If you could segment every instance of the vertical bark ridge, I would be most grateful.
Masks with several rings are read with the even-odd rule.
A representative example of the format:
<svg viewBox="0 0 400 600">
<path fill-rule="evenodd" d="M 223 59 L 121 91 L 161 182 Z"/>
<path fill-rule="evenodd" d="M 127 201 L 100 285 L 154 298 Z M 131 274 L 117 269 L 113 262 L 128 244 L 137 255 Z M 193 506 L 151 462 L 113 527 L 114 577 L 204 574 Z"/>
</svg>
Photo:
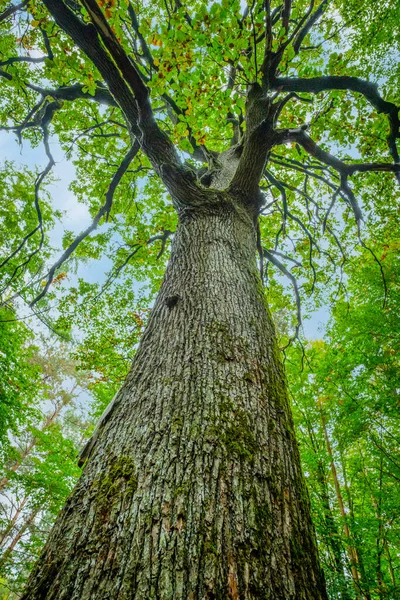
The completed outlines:
<svg viewBox="0 0 400 600">
<path fill-rule="evenodd" d="M 322 574 L 319 567 L 309 509 L 273 326 L 266 306 L 256 263 L 256 235 L 253 219 L 232 204 L 218 210 L 194 212 L 179 223 L 166 276 L 129 375 L 102 430 L 82 475 L 54 528 L 39 565 L 30 580 L 22 600 L 89 600 L 181 600 L 326 599 Z"/>
</svg>

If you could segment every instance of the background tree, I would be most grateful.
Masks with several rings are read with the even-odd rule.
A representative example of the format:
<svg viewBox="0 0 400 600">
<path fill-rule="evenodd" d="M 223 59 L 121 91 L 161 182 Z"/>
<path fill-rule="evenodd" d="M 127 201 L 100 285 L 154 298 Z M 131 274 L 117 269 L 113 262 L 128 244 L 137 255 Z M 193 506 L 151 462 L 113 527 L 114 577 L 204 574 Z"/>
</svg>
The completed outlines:
<svg viewBox="0 0 400 600">
<path fill-rule="evenodd" d="M 19 426 L 28 415 L 35 414 L 36 395 L 40 385 L 40 368 L 31 360 L 36 353 L 36 347 L 28 343 L 32 342 L 33 334 L 24 324 L 16 321 L 14 311 L 2 308 L 1 312 L 0 333 L 1 346 L 0 363 L 1 374 L 0 433 L 0 454 L 3 463 L 10 446 L 10 434 L 16 433 Z"/>
<path fill-rule="evenodd" d="M 386 194 L 392 194 L 399 169 L 396 144 L 399 122 L 392 77 L 385 81 L 391 101 L 381 96 L 376 85 L 354 75 L 366 75 L 364 21 L 375 22 L 367 7 L 346 4 L 346 24 L 340 2 L 253 4 L 241 11 L 238 4 L 138 6 L 123 4 L 45 2 L 26 5 L 8 8 L 1 16 L 7 30 L 1 74 L 6 84 L 4 117 L 15 121 L 5 126 L 33 142 L 42 139 L 48 161 L 34 182 L 34 203 L 38 222 L 3 261 L 5 302 L 19 294 L 43 311 L 57 295 L 54 285 L 65 275 L 57 270 L 75 253 L 91 257 L 112 253 L 116 260 L 104 288 L 130 262 L 159 242 L 162 251 L 178 220 L 168 271 L 128 378 L 82 456 L 89 459 L 80 481 L 58 521 L 24 597 L 124 597 L 264 597 L 325 597 L 279 360 L 261 285 L 265 258 L 291 280 L 297 297 L 297 333 L 300 321 L 297 283 L 287 264 L 294 265 L 306 291 L 314 290 L 318 279 L 328 281 L 347 258 L 352 238 L 362 243 L 360 197 L 368 210 L 384 185 Z M 73 189 L 93 202 L 93 225 L 73 240 L 67 232 L 64 253 L 49 270 L 40 289 L 25 284 L 26 268 L 40 253 L 45 239 L 40 197 L 42 184 L 54 164 L 48 139 L 53 130 L 67 153 L 77 144 L 78 181 Z M 136 220 L 130 194 L 135 187 L 146 194 L 146 216 Z M 369 50 L 368 69 L 381 76 L 382 49 L 396 38 Z M 87 237 L 112 212 L 113 223 L 94 237 Z M 369 117 L 377 120 L 370 136 L 358 135 Z M 16 39 L 11 19 L 16 16 L 18 29 L 26 20 L 28 31 Z M 41 56 L 18 56 L 16 43 L 28 50 L 39 49 Z M 340 141 L 353 145 L 348 154 L 332 153 Z M 346 26 L 349 46 L 336 48 Z M 157 176 L 140 181 L 151 165 Z M 85 549 L 98 547 L 94 562 Z M 395 7 L 387 11 L 388 22 L 395 18 Z M 368 249 L 381 271 L 383 267 L 372 249 Z M 261 279 L 254 263 L 259 252 Z"/>
<path fill-rule="evenodd" d="M 29 396 L 23 386 L 18 386 L 18 417 L 12 424 L 8 418 L 9 430 L 1 444 L 0 495 L 0 574 L 6 591 L 3 597 L 19 597 L 22 586 L 43 545 L 51 525 L 81 472 L 76 463 L 76 457 L 89 425 L 82 416 L 82 409 L 77 403 L 77 399 L 87 385 L 85 373 L 76 371 L 76 363 L 68 356 L 70 352 L 64 345 L 44 346 L 43 340 L 35 339 L 41 347 L 18 346 L 19 338 L 14 335 L 12 341 L 13 359 L 18 350 L 20 357 L 13 365 L 13 382 L 21 382 L 26 375 L 26 360 L 29 360 L 29 373 L 35 376 L 29 380 Z M 25 326 L 10 319 L 3 327 L 15 332 L 16 326 L 21 330 Z M 3 387 L 10 374 L 3 371 L 1 380 Z M 13 416 L 12 406 L 6 404 L 8 417 Z M 29 338 L 35 337 L 30 330 Z M 5 398 L 13 397 L 7 392 Z"/>
<path fill-rule="evenodd" d="M 353 589 L 351 597 L 382 598 L 396 598 L 399 590 L 397 557 L 399 473 L 398 446 L 399 438 L 398 399 L 399 364 L 397 359 L 399 344 L 398 327 L 395 321 L 399 302 L 398 261 L 398 217 L 396 209 L 387 207 L 383 222 L 375 221 L 375 234 L 379 242 L 370 242 L 385 269 L 388 288 L 387 304 L 382 310 L 382 289 L 375 277 L 374 259 L 365 250 L 353 255 L 348 268 L 347 292 L 336 304 L 324 343 L 318 342 L 308 348 L 305 368 L 301 371 L 301 361 L 292 355 L 287 365 L 304 468 L 307 473 L 315 523 L 329 588 L 333 598 L 340 597 L 344 585 L 349 594 L 349 573 Z"/>
</svg>

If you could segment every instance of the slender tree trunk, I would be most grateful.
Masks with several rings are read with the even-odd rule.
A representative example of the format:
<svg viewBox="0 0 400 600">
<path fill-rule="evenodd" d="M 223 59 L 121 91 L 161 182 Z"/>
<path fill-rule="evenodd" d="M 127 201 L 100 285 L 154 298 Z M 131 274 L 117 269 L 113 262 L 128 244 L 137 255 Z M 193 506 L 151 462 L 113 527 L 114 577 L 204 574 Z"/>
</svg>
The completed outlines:
<svg viewBox="0 0 400 600">
<path fill-rule="evenodd" d="M 394 587 L 396 587 L 396 580 L 392 560 L 388 543 L 385 537 L 383 539 L 383 543 L 385 554 L 388 564 L 388 568 L 391 582 Z"/>
<path fill-rule="evenodd" d="M 0 570 L 8 560 L 12 554 L 15 548 L 25 532 L 34 520 L 40 509 L 41 508 L 36 508 L 28 515 L 18 531 L 0 558 Z"/>
<path fill-rule="evenodd" d="M 221 208 L 189 210 L 178 226 L 166 275 L 128 378 L 99 429 L 82 476 L 55 525 L 43 553 L 21 599 L 95 600 L 179 600 L 326 599 L 324 580 L 319 566 L 307 492 L 304 484 L 275 336 L 256 265 L 256 229 L 252 217 L 232 203 Z"/>
<path fill-rule="evenodd" d="M 348 482 L 346 464 L 341 446 L 339 444 L 340 465 L 343 476 L 344 488 L 348 502 L 349 512 L 348 516 L 349 516 L 348 522 L 351 524 L 350 528 L 352 532 L 352 539 L 355 550 L 357 562 L 359 569 L 359 573 L 364 587 L 363 592 L 365 600 L 372 600 L 369 588 L 370 587 L 365 569 L 361 546 L 359 537 L 355 533 L 356 528 L 355 525 L 354 505 Z"/>
<path fill-rule="evenodd" d="M 383 456 L 381 452 L 380 459 L 379 482 L 379 494 L 377 499 L 376 497 L 373 488 L 370 484 L 361 447 L 359 445 L 359 451 L 363 461 L 363 471 L 366 482 L 370 490 L 372 504 L 374 507 L 376 516 L 378 523 L 378 531 L 376 541 L 376 572 L 377 592 L 382 599 L 387 593 L 387 587 L 384 581 L 382 570 L 382 556 L 384 552 L 384 527 L 381 507 L 382 499 L 383 467 Z"/>
<path fill-rule="evenodd" d="M 341 596 L 344 600 L 351 600 L 352 596 L 348 588 L 351 587 L 346 579 L 344 564 L 343 565 L 342 543 L 338 536 L 338 530 L 332 510 L 330 505 L 328 489 L 324 467 L 320 460 L 318 461 L 317 472 L 317 478 L 320 484 L 322 506 L 324 510 L 324 517 L 326 530 L 325 543 L 332 553 L 333 563 L 333 568 L 337 575 L 340 588 Z"/>
<path fill-rule="evenodd" d="M 35 446 L 37 442 L 37 438 L 33 438 L 29 443 L 25 449 L 20 455 L 18 459 L 13 462 L 11 466 L 7 467 L 8 475 L 0 479 L 0 491 L 4 489 L 7 485 L 10 479 L 9 473 L 16 472 Z"/>
<path fill-rule="evenodd" d="M 359 570 L 359 559 L 358 552 L 353 542 L 348 523 L 347 514 L 345 509 L 339 481 L 337 476 L 337 472 L 331 445 L 328 433 L 325 417 L 321 409 L 321 418 L 327 450 L 331 460 L 331 471 L 334 483 L 335 491 L 340 513 L 343 519 L 343 530 L 348 543 L 347 548 L 351 571 L 357 597 L 361 597 L 365 600 L 371 600 L 369 594 L 362 591 L 362 579 Z"/>
<path fill-rule="evenodd" d="M 59 403 L 57 405 L 54 411 L 49 415 L 47 417 L 41 427 L 41 431 L 45 431 L 47 429 L 53 424 L 60 414 L 63 408 L 70 403 L 73 398 L 72 394 L 76 390 L 77 384 L 75 384 L 67 396 Z M 20 455 L 18 459 L 13 462 L 13 464 L 6 469 L 8 473 L 17 471 L 25 460 L 36 446 L 40 438 L 33 437 L 24 450 Z M 0 492 L 7 485 L 10 480 L 10 476 L 8 475 L 0 479 Z"/>
<path fill-rule="evenodd" d="M 15 512 L 13 516 L 7 526 L 4 530 L 0 532 L 0 545 L 1 547 L 14 527 L 21 513 L 23 508 L 28 500 L 28 496 L 25 496 L 17 507 Z"/>
<path fill-rule="evenodd" d="M 320 448 L 314 433 L 312 425 L 306 414 L 302 415 L 306 423 L 311 447 L 315 455 L 315 459 L 317 464 L 316 475 L 316 479 L 319 485 L 320 492 L 319 495 L 323 508 L 324 522 L 324 532 L 322 533 L 323 539 L 331 559 L 331 569 L 336 572 L 338 586 L 340 589 L 340 598 L 344 600 L 351 600 L 352 596 L 350 589 L 349 581 L 345 574 L 345 566 L 343 560 L 343 545 L 338 535 L 339 531 L 332 510 L 329 495 L 327 476 L 323 462 L 319 459 Z M 326 438 L 324 438 L 324 446 L 326 446 Z"/>
</svg>

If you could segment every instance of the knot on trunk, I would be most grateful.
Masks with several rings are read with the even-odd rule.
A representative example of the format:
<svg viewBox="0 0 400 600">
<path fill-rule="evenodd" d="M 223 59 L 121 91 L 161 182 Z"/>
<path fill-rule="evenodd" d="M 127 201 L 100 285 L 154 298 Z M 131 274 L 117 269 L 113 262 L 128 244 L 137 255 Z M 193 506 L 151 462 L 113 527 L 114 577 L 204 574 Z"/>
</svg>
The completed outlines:
<svg viewBox="0 0 400 600">
<path fill-rule="evenodd" d="M 181 298 L 179 295 L 173 295 L 166 298 L 165 301 L 166 306 L 170 309 L 177 305 L 178 301 L 182 299 Z"/>
</svg>

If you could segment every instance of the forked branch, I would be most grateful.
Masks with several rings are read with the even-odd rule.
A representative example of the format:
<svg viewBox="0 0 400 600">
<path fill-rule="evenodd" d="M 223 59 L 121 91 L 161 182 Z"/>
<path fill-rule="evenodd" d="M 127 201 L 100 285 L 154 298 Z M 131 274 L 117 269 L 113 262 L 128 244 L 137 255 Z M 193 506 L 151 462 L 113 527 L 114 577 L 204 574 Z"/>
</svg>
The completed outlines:
<svg viewBox="0 0 400 600">
<path fill-rule="evenodd" d="M 138 110 L 138 125 L 141 133 L 140 140 L 142 148 L 149 158 L 157 172 L 161 175 L 161 167 L 164 163 L 177 164 L 181 162 L 174 146 L 166 134 L 160 129 L 155 120 L 150 101 L 149 89 L 142 80 L 139 70 L 118 41 L 101 9 L 95 0 L 80 0 L 88 13 L 97 32 L 108 51 L 134 95 Z"/>
</svg>

